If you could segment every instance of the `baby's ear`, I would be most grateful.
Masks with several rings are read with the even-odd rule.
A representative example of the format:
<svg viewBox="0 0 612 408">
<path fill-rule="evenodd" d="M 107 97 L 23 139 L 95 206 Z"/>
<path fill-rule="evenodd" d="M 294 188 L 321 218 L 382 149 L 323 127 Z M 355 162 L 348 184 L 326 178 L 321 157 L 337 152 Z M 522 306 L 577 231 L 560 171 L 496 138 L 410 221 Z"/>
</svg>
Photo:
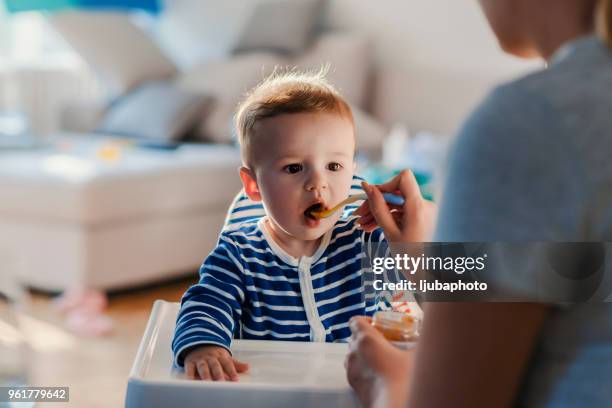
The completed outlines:
<svg viewBox="0 0 612 408">
<path fill-rule="evenodd" d="M 245 193 L 251 200 L 256 202 L 261 201 L 261 195 L 259 191 L 258 185 L 252 170 L 244 166 L 239 169 L 240 175 Z"/>
</svg>

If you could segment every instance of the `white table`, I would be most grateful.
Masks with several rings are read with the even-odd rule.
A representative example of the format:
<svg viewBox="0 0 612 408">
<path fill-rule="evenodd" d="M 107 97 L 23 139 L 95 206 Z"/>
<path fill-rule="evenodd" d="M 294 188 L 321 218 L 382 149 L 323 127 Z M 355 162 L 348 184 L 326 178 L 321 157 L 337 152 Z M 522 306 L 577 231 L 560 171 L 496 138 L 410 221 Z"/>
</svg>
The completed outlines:
<svg viewBox="0 0 612 408">
<path fill-rule="evenodd" d="M 172 367 L 171 343 L 179 304 L 156 301 L 129 377 L 126 401 L 126 408 L 147 407 L 247 407 L 251 408 L 288 407 L 294 408 L 311 407 L 357 407 L 358 403 L 347 381 L 343 362 L 348 349 L 346 344 L 235 340 L 232 346 L 232 352 L 237 358 L 250 364 L 250 373 L 241 374 L 238 382 L 193 381 L 185 379 L 183 371 Z"/>
<path fill-rule="evenodd" d="M 175 150 L 164 151 L 123 145 L 110 139 L 84 135 L 80 137 L 59 137 L 50 148 L 19 151 L 0 151 L 0 249 L 19 253 L 24 261 L 23 278 L 27 284 L 41 289 L 54 291 L 76 286 L 110 289 L 128 287 L 195 271 L 215 244 L 229 204 L 241 186 L 237 170 L 240 164 L 239 151 L 234 147 L 222 145 L 185 145 Z"/>
</svg>

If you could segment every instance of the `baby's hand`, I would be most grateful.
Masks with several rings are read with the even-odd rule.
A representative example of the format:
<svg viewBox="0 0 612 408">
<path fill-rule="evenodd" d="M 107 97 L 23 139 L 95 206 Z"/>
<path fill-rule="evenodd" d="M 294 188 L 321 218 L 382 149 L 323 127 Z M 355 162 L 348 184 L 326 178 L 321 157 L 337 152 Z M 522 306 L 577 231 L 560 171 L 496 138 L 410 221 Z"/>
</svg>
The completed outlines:
<svg viewBox="0 0 612 408">
<path fill-rule="evenodd" d="M 184 363 L 186 375 L 188 379 L 197 379 L 219 381 L 238 381 L 238 373 L 242 373 L 248 371 L 249 365 L 232 358 L 231 354 L 224 347 L 213 345 L 204 345 L 192 349 L 185 357 Z"/>
</svg>

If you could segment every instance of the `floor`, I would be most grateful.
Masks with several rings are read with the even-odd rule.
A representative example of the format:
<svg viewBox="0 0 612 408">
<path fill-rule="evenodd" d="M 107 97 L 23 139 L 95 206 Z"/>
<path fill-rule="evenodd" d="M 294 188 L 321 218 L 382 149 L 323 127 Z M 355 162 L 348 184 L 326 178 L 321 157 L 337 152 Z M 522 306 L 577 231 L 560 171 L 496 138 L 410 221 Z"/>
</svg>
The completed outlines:
<svg viewBox="0 0 612 408">
<path fill-rule="evenodd" d="M 32 294 L 31 310 L 24 324 L 31 339 L 33 352 L 29 360 L 31 383 L 40 386 L 70 386 L 70 403 L 38 403 L 38 407 L 49 408 L 56 407 L 60 408 L 73 407 L 85 408 L 112 407 L 123 407 L 128 375 L 154 301 L 160 299 L 178 302 L 185 289 L 191 285 L 197 276 L 194 271 L 194 278 L 143 289 L 111 295 L 108 315 L 115 321 L 115 329 L 112 335 L 102 338 L 82 338 L 74 336 L 63 328 L 63 317 L 52 305 L 52 298 L 46 295 Z"/>
</svg>

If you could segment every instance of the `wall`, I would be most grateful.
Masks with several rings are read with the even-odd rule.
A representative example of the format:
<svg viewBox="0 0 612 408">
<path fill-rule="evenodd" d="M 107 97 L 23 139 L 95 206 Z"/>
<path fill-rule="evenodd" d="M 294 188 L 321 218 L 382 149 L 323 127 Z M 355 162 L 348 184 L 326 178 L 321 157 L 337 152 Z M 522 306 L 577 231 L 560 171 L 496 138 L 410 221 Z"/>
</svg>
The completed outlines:
<svg viewBox="0 0 612 408">
<path fill-rule="evenodd" d="M 444 134 L 452 134 L 469 112 L 495 84 L 512 79 L 541 65 L 537 62 L 525 62 L 503 54 L 478 7 L 477 0 L 330 0 L 326 26 L 332 28 L 368 31 L 374 39 L 377 65 L 374 73 L 376 82 L 373 94 L 372 112 L 389 124 L 400 122 L 408 126 L 412 131 L 428 130 Z"/>
</svg>

